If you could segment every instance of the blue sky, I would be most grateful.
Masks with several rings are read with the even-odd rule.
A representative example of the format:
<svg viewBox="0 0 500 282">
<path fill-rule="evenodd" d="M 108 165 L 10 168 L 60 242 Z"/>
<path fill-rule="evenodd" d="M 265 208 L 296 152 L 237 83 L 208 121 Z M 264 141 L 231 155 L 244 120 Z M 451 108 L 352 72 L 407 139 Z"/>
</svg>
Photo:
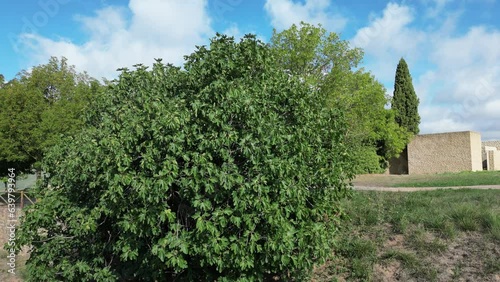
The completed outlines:
<svg viewBox="0 0 500 282">
<path fill-rule="evenodd" d="M 151 64 L 156 57 L 178 65 L 183 63 L 183 56 L 192 52 L 195 45 L 204 45 L 217 32 L 240 37 L 247 33 L 255 33 L 264 41 L 268 41 L 273 29 L 281 30 L 301 21 L 322 25 L 330 31 L 338 33 L 354 47 L 364 48 L 365 55 L 362 65 L 384 84 L 388 94 L 392 94 L 395 68 L 400 58 L 404 57 L 409 65 L 416 91 L 421 101 L 419 110 L 422 117 L 421 132 L 426 133 L 468 130 L 480 131 L 484 140 L 500 139 L 500 16 L 500 0 L 424 0 L 402 1 L 355 0 L 347 1 L 310 0 L 77 0 L 19 0 L 7 2 L 0 13 L 0 50 L 0 71 L 9 81 L 21 70 L 48 62 L 50 56 L 64 56 L 80 71 L 87 71 L 92 77 L 113 79 L 117 74 L 116 69 L 138 63 Z"/>
</svg>

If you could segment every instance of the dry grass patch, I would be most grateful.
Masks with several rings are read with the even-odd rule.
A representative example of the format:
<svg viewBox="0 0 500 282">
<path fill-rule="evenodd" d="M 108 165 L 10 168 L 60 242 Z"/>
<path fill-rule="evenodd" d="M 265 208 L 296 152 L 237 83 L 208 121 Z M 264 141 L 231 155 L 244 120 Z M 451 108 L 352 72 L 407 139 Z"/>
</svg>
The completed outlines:
<svg viewBox="0 0 500 282">
<path fill-rule="evenodd" d="M 446 190 L 408 193 L 378 192 L 355 192 L 354 197 L 341 202 L 349 217 L 338 236 L 338 246 L 334 251 L 337 256 L 335 260 L 316 269 L 313 281 L 499 281 L 500 269 L 500 241 L 498 228 L 500 216 L 500 190 L 467 190 Z"/>
</svg>

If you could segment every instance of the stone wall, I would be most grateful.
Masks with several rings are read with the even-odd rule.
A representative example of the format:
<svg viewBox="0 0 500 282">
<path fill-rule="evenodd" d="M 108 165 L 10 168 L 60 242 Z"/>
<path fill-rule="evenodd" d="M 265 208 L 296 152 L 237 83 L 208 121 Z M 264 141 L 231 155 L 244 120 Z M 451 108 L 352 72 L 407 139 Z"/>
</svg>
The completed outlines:
<svg viewBox="0 0 500 282">
<path fill-rule="evenodd" d="M 500 163 L 498 162 L 500 159 L 500 151 L 494 150 L 494 151 L 492 150 L 487 152 L 487 170 L 500 170 Z"/>
<path fill-rule="evenodd" d="M 472 171 L 482 170 L 481 136 L 478 132 L 467 131 L 463 132 L 458 132 L 416 135 L 408 146 L 408 174 L 425 174 L 451 172 Z"/>
<path fill-rule="evenodd" d="M 480 133 L 470 131 L 470 138 L 471 142 L 470 147 L 471 153 L 472 171 L 479 171 L 483 170 L 482 165 L 482 158 L 481 145 L 482 145 L 481 141 L 481 137 Z"/>
<path fill-rule="evenodd" d="M 500 140 L 498 141 L 483 141 L 482 143 L 482 147 L 487 146 L 495 147 L 500 150 Z"/>
<path fill-rule="evenodd" d="M 482 143 L 482 155 L 483 169 L 486 170 L 500 170 L 500 158 L 495 157 L 495 155 L 499 155 L 499 153 L 491 153 L 491 156 L 489 156 L 488 151 L 495 151 L 495 149 L 500 152 L 500 141 L 485 141 L 483 142 Z M 495 163 L 495 158 L 496 159 L 496 163 L 494 166 L 493 163 Z"/>
</svg>

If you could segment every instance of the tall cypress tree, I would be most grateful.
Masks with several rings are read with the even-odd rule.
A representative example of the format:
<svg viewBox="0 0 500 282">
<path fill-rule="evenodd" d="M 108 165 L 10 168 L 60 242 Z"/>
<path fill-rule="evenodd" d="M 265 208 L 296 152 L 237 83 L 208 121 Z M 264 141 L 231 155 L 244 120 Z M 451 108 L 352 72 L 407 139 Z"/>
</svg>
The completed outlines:
<svg viewBox="0 0 500 282">
<path fill-rule="evenodd" d="M 412 79 L 407 64 L 403 58 L 401 58 L 398 64 L 395 77 L 394 92 L 393 94 L 392 107 L 395 113 L 395 119 L 398 124 L 414 134 L 418 134 L 419 132 L 420 117 L 418 111 L 419 100 L 416 94 L 412 83 Z"/>
</svg>

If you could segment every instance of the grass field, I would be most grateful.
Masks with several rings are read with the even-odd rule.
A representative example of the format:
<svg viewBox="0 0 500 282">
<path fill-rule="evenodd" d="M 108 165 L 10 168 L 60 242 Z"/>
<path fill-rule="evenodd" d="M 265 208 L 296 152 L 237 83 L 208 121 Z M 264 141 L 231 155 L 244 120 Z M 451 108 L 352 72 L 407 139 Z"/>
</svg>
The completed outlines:
<svg viewBox="0 0 500 282">
<path fill-rule="evenodd" d="M 405 187 L 441 187 L 464 186 L 487 185 L 500 185 L 500 171 L 479 171 L 477 172 L 471 172 L 449 173 L 422 175 L 384 175 L 380 174 L 364 175 L 360 175 L 352 182 L 356 185 L 365 186 Z"/>
<path fill-rule="evenodd" d="M 338 244 L 334 252 L 338 257 L 315 270 L 314 281 L 500 281 L 500 190 L 466 190 L 446 190 L 406 193 L 382 192 L 355 192 L 352 199 L 342 201 L 342 205 L 350 218 L 345 224 L 338 236 Z"/>
<path fill-rule="evenodd" d="M 460 190 L 445 190 L 405 193 L 361 191 L 354 193 L 352 198 L 342 200 L 340 204 L 346 212 L 347 216 L 341 229 L 336 236 L 338 244 L 332 251 L 336 258 L 315 269 L 313 281 L 317 282 L 340 281 L 500 281 L 500 190 L 479 190 L 464 189 Z M 26 276 L 24 262 L 27 256 L 22 254 L 17 261 L 17 275 L 13 277 L 7 273 L 6 252 L 0 250 L 0 281 L 22 281 Z"/>
</svg>

